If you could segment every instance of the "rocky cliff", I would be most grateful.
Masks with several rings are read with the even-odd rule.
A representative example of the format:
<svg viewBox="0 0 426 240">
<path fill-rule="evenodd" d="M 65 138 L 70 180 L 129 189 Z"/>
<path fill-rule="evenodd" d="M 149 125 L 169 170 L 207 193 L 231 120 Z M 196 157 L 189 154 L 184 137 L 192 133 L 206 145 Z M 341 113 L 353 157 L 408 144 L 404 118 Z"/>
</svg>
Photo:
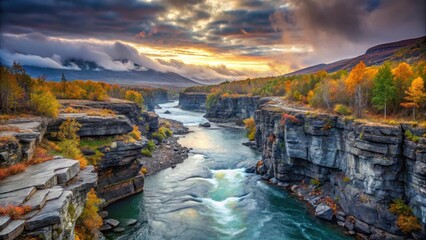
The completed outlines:
<svg viewBox="0 0 426 240">
<path fill-rule="evenodd" d="M 223 97 L 219 96 L 207 109 L 207 113 L 204 117 L 208 119 L 213 122 L 241 122 L 242 120 L 253 116 L 254 112 L 258 107 L 259 97 L 241 96 L 237 96 Z"/>
<path fill-rule="evenodd" d="M 355 121 L 348 118 L 316 113 L 308 110 L 300 110 L 287 107 L 280 99 L 275 99 L 263 105 L 254 114 L 257 129 L 256 136 L 256 143 L 263 153 L 262 161 L 257 165 L 257 171 L 262 174 L 264 178 L 281 185 L 298 184 L 291 188 L 320 211 L 320 196 L 326 196 L 334 200 L 341 210 L 338 214 L 334 213 L 340 226 L 344 226 L 352 233 L 356 232 L 360 237 L 374 239 L 395 238 L 404 235 L 396 225 L 397 216 L 388 211 L 390 202 L 399 198 L 407 201 L 412 209 L 415 216 L 420 219 L 423 230 L 412 235 L 415 239 L 420 239 L 425 236 L 426 216 L 426 139 L 421 137 L 417 139 L 407 137 L 405 133 L 410 132 L 417 136 L 424 136 L 426 129 L 407 125 L 385 125 L 381 124 Z M 303 188 L 301 182 L 307 184 L 311 182 L 320 186 L 320 192 L 311 190 L 317 194 L 303 194 Z"/>
<path fill-rule="evenodd" d="M 181 109 L 193 111 L 204 112 L 206 111 L 206 102 L 207 94 L 205 93 L 191 93 L 183 92 L 179 94 L 179 106 Z"/>
<path fill-rule="evenodd" d="M 91 116 L 86 113 L 70 113 L 62 114 L 56 119 L 50 122 L 47 131 L 50 137 L 59 130 L 59 126 L 68 118 L 73 118 L 82 125 L 77 133 L 82 138 L 89 142 L 100 142 L 105 144 L 97 146 L 93 149 L 82 152 L 89 158 L 98 152 L 99 158 L 93 163 L 99 179 L 98 181 L 97 194 L 108 204 L 143 190 L 144 176 L 140 172 L 142 165 L 140 161 L 142 157 L 141 150 L 146 146 L 147 142 L 146 137 L 139 141 L 120 140 L 126 135 L 132 131 L 134 126 L 138 126 L 142 133 L 149 134 L 159 129 L 158 116 L 154 113 L 146 112 L 142 112 L 138 105 L 131 102 L 119 100 L 115 100 L 104 102 L 82 101 L 77 104 L 74 100 L 62 100 L 61 103 L 66 106 L 83 109 L 87 107 L 94 108 L 108 109 L 113 111 L 117 115 L 97 116 Z"/>
<path fill-rule="evenodd" d="M 46 131 L 48 119 L 39 117 L 34 117 L 32 118 L 19 118 L 2 122 L 0 122 L 0 138 L 2 139 L 0 142 L 0 167 L 6 167 L 21 162 L 27 161 L 31 159 L 36 146 L 42 139 Z"/>
<path fill-rule="evenodd" d="M 98 195 L 106 201 L 106 205 L 113 202 L 139 192 L 143 190 L 144 180 L 144 175 L 140 172 L 142 165 L 139 160 L 142 158 L 141 150 L 146 146 L 147 140 L 145 139 L 141 141 L 131 142 L 115 141 L 109 146 L 100 147 L 100 151 L 104 154 L 102 158 L 96 166 L 99 179 L 97 191 Z"/>
<path fill-rule="evenodd" d="M 58 157 L 58 158 L 39 164 L 30 166 L 23 172 L 0 181 L 0 206 L 3 207 L 11 205 L 22 205 L 31 207 L 31 211 L 21 217 L 14 219 L 5 215 L 0 216 L 0 239 L 14 239 L 18 237 L 22 239 L 33 239 L 33 238 L 50 240 L 57 239 L 74 239 L 74 229 L 76 221 L 82 212 L 86 201 L 86 196 L 89 190 L 96 186 L 97 177 L 92 165 L 81 171 L 78 161 Z"/>
</svg>

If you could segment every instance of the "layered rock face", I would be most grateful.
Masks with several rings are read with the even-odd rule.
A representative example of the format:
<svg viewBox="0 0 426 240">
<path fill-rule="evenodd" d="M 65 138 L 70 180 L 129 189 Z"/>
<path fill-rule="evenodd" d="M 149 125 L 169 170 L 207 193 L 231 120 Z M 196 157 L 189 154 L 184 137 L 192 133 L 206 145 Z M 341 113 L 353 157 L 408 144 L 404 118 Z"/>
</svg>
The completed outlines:
<svg viewBox="0 0 426 240">
<path fill-rule="evenodd" d="M 98 196 L 104 199 L 108 204 L 143 190 L 144 176 L 140 172 L 142 165 L 140 161 L 142 157 L 141 151 L 147 144 L 146 138 L 140 141 L 130 142 L 118 141 L 114 141 L 108 146 L 104 146 L 97 148 L 102 154 L 101 159 L 94 165 L 99 178 L 97 190 Z M 95 116 L 88 116 L 84 113 L 68 114 L 62 114 L 56 119 L 49 124 L 48 132 L 53 133 L 59 130 L 60 124 L 68 118 L 75 118 L 81 125 L 80 129 L 77 133 L 81 138 L 88 137 L 93 138 L 93 141 L 107 137 L 123 135 L 130 133 L 135 125 L 138 126 L 143 135 L 149 135 L 154 132 L 159 128 L 159 120 L 157 114 L 150 112 L 142 112 L 137 104 L 120 100 L 116 100 L 108 102 L 100 102 L 84 101 L 79 106 L 88 106 L 95 108 L 109 109 L 120 115 L 103 117 Z M 61 104 L 78 107 L 74 101 L 63 100 Z"/>
<path fill-rule="evenodd" d="M 18 237 L 23 239 L 36 238 L 51 240 L 56 239 L 74 239 L 74 229 L 76 221 L 82 212 L 86 201 L 86 196 L 89 190 L 96 186 L 97 176 L 92 165 L 81 171 L 78 161 L 58 157 L 58 158 L 39 164 L 30 166 L 23 172 L 0 181 L 0 206 L 19 205 L 23 205 L 31 207 L 31 211 L 25 215 L 16 219 L 12 219 L 8 216 L 0 216 L 0 239 L 14 239 Z"/>
<path fill-rule="evenodd" d="M 89 116 L 84 113 L 75 113 L 73 114 L 61 114 L 58 118 L 54 120 L 49 123 L 48 132 L 50 134 L 46 135 L 50 138 L 54 138 L 55 134 L 54 133 L 58 132 L 61 124 L 68 118 L 77 119 L 75 120 L 81 124 L 80 130 L 76 133 L 81 137 L 97 137 L 117 135 L 126 134 L 131 131 L 132 131 L 133 127 L 131 121 L 127 117 L 123 115 L 102 117 L 103 116 Z"/>
<path fill-rule="evenodd" d="M 259 106 L 259 97 L 241 96 L 236 97 L 219 97 L 207 110 L 205 117 L 211 121 L 216 122 L 230 122 L 235 121 L 239 122 L 245 119 L 253 116 L 254 112 Z"/>
<path fill-rule="evenodd" d="M 147 140 L 145 139 L 141 141 L 127 143 L 122 141 L 113 142 L 111 146 L 103 147 L 100 150 L 104 155 L 99 163 L 97 167 L 99 182 L 97 190 L 99 197 L 105 199 L 106 203 L 109 204 L 115 201 L 136 193 L 143 190 L 144 176 L 140 172 L 142 165 L 139 160 L 142 156 L 141 151 L 147 144 Z"/>
<path fill-rule="evenodd" d="M 155 107 L 159 105 L 157 104 L 165 103 L 169 101 L 168 97 L 168 93 L 167 90 L 163 89 L 141 89 L 142 94 L 144 99 L 145 109 L 149 111 L 154 111 Z"/>
<path fill-rule="evenodd" d="M 0 167 L 6 167 L 21 162 L 29 161 L 32 157 L 36 146 L 42 139 L 46 131 L 48 120 L 45 118 L 35 117 L 33 118 L 20 118 L 7 121 L 3 123 L 0 123 L 0 127 L 4 129 L 0 133 L 0 138 L 3 138 L 0 142 Z"/>
<path fill-rule="evenodd" d="M 303 181 L 308 182 L 312 179 L 318 179 L 322 185 L 322 191 L 334 199 L 344 212 L 343 216 L 350 216 L 359 228 L 354 230 L 372 238 L 383 236 L 383 231 L 396 235 L 404 235 L 395 224 L 397 217 L 388 211 L 389 203 L 393 200 L 399 198 L 407 200 L 415 215 L 422 221 L 424 235 L 426 219 L 426 139 L 422 138 L 416 143 L 403 134 L 408 130 L 418 136 L 422 136 L 426 130 L 406 125 L 384 125 L 372 123 L 362 123 L 331 115 L 322 115 L 307 111 L 287 108 L 279 101 L 272 101 L 262 106 L 254 115 L 257 129 L 256 138 L 257 145 L 263 151 L 263 166 L 258 170 L 262 173 L 264 178 L 280 183 L 299 183 Z"/>
<path fill-rule="evenodd" d="M 205 93 L 191 93 L 183 92 L 179 94 L 179 108 L 186 110 L 202 112 L 206 112 L 206 104 L 207 94 Z"/>
</svg>

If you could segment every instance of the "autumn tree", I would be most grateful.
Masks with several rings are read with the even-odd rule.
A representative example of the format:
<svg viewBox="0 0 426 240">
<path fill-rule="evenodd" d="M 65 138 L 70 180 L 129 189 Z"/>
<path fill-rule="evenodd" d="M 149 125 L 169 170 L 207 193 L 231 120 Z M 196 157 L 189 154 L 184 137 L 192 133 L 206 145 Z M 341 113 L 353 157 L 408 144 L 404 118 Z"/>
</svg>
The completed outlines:
<svg viewBox="0 0 426 240">
<path fill-rule="evenodd" d="M 76 232 L 77 236 L 81 239 L 89 240 L 93 239 L 98 239 L 98 229 L 103 225 L 103 221 L 99 214 L 99 205 L 101 204 L 101 200 L 98 197 L 92 188 L 87 195 L 86 203 L 82 213 L 77 220 L 76 228 Z"/>
<path fill-rule="evenodd" d="M 80 139 L 77 133 L 81 126 L 75 119 L 67 118 L 60 126 L 56 136 L 60 141 L 58 145 L 61 150 L 61 153 L 66 157 L 78 160 L 80 163 L 80 168 L 85 168 L 87 164 L 87 160 L 84 157 L 79 147 L 80 143 Z"/>
<path fill-rule="evenodd" d="M 419 77 L 412 81 L 411 85 L 406 92 L 405 100 L 408 102 L 406 102 L 400 103 L 402 104 L 400 105 L 406 108 L 413 108 L 413 119 L 415 119 L 416 112 L 416 108 L 420 107 L 426 100 L 426 95 L 423 78 Z"/>
<path fill-rule="evenodd" d="M 392 70 L 392 72 L 394 76 L 394 85 L 396 88 L 396 94 L 395 101 L 394 101 L 397 106 L 402 102 L 403 102 L 405 95 L 405 93 L 410 85 L 410 81 L 412 78 L 414 74 L 413 70 L 410 65 L 404 62 L 402 62 L 396 67 Z"/>
<path fill-rule="evenodd" d="M 384 109 L 384 118 L 388 117 L 387 116 L 387 109 L 389 104 L 395 99 L 396 95 L 396 89 L 394 85 L 392 72 L 389 64 L 385 64 L 385 65 L 381 67 L 374 79 L 373 96 L 372 100 L 373 104 L 376 108 L 380 110 Z"/>
<path fill-rule="evenodd" d="M 131 90 L 127 90 L 125 93 L 125 99 L 136 103 L 142 108 L 143 108 L 144 104 L 144 100 L 141 93 L 140 93 L 136 91 Z"/>
<path fill-rule="evenodd" d="M 11 67 L 10 68 L 10 73 L 15 76 L 17 82 L 19 86 L 22 90 L 21 95 L 19 100 L 19 104 L 23 107 L 28 108 L 29 104 L 31 90 L 33 85 L 33 82 L 31 78 L 26 72 L 22 65 L 17 62 L 14 61 Z"/>
<path fill-rule="evenodd" d="M 19 106 L 21 106 L 22 100 L 24 97 L 24 90 L 19 84 L 16 75 L 12 74 L 6 67 L 1 67 L 0 84 L 0 94 L 1 112 L 7 113 L 16 112 Z"/>
<path fill-rule="evenodd" d="M 67 80 L 65 76 L 64 72 L 62 72 L 61 77 L 61 88 L 62 96 L 65 96 L 65 94 L 67 87 Z"/>
<path fill-rule="evenodd" d="M 53 93 L 51 93 L 49 89 L 45 87 L 39 86 L 33 90 L 33 91 L 30 96 L 31 96 L 31 104 L 36 112 L 49 117 L 57 117 L 59 113 L 59 109 L 60 105 Z"/>
<path fill-rule="evenodd" d="M 366 78 L 366 66 L 364 62 L 360 61 L 352 70 L 349 75 L 345 82 L 347 87 L 348 93 L 352 96 L 354 97 L 355 114 L 359 119 L 362 115 L 362 110 L 365 105 L 363 97 L 365 91 L 363 87 L 364 82 L 365 84 Z"/>
</svg>

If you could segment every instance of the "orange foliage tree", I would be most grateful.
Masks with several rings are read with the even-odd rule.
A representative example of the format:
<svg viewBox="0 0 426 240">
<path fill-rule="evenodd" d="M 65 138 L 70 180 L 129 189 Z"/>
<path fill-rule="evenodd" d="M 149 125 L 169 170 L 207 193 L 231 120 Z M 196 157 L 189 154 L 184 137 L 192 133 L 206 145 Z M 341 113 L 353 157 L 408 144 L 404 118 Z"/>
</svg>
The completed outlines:
<svg viewBox="0 0 426 240">
<path fill-rule="evenodd" d="M 99 205 L 101 201 L 97 196 L 95 190 L 92 188 L 87 195 L 86 203 L 82 213 L 77 221 L 76 231 L 76 235 L 81 239 L 89 240 L 93 239 L 97 239 L 97 230 L 102 226 L 103 222 L 102 218 L 98 214 L 99 209 Z"/>
<path fill-rule="evenodd" d="M 419 77 L 415 79 L 414 79 L 410 86 L 406 92 L 406 96 L 405 99 L 407 102 L 400 103 L 402 104 L 400 105 L 406 108 L 413 108 L 413 119 L 415 119 L 415 114 L 416 116 L 415 109 L 419 107 L 425 102 L 426 98 L 426 95 L 423 78 Z"/>
<path fill-rule="evenodd" d="M 362 109 L 365 105 L 363 97 L 364 91 L 363 84 L 365 83 L 366 79 L 366 66 L 364 62 L 360 61 L 352 70 L 349 75 L 345 82 L 347 87 L 348 93 L 352 96 L 354 96 L 354 100 L 355 112 L 356 117 L 361 117 L 362 115 Z"/>
</svg>

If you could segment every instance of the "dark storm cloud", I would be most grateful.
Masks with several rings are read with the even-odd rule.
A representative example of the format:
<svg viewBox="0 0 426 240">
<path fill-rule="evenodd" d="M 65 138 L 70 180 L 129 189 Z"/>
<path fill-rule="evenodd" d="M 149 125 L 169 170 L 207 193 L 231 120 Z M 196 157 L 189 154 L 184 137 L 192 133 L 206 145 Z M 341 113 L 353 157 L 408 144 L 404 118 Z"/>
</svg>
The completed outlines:
<svg viewBox="0 0 426 240">
<path fill-rule="evenodd" d="M 129 0 L 113 1 L 109 0 L 101 1 L 93 1 L 77 0 L 73 1 L 61 0 L 7 0 L 1 2 L 2 6 L 2 14 L 3 32 L 26 33 L 35 31 L 57 36 L 72 35 L 106 38 L 115 36 L 119 33 L 130 35 L 146 30 L 149 26 L 150 21 L 157 15 L 165 11 L 164 6 L 154 3 L 147 3 L 135 0 Z"/>
<path fill-rule="evenodd" d="M 7 44 L 0 43 L 9 53 L 30 54 L 43 58 L 44 64 L 51 64 L 51 60 L 58 62 L 55 54 L 63 58 L 72 55 L 72 49 L 81 51 L 81 55 L 90 58 L 84 51 L 84 44 L 69 42 L 60 44 L 44 36 L 54 36 L 66 39 L 97 39 L 129 42 L 161 48 L 200 48 L 216 54 L 226 53 L 238 57 L 270 57 L 272 65 L 276 63 L 285 64 L 301 66 L 353 56 L 375 44 L 420 36 L 425 34 L 425 0 L 419 0 L 303 0 L 233 0 L 219 1 L 197 0 L 155 0 L 149 1 L 131 0 L 1 0 L 0 27 L 1 34 L 17 35 L 23 34 L 22 39 L 13 44 L 9 37 Z M 160 68 L 162 63 L 166 67 L 185 68 L 185 74 L 195 74 L 200 69 L 193 65 L 184 67 L 182 62 L 164 61 L 157 64 L 144 59 L 142 61 Z M 111 49 L 121 49 L 120 46 L 108 47 L 90 46 L 91 53 L 96 54 L 96 61 L 101 61 L 103 55 L 97 51 L 107 51 L 107 56 L 112 59 L 115 55 Z M 209 67 L 203 75 L 212 74 L 219 76 L 234 73 L 230 69 Z M 24 44 L 30 44 L 32 40 L 43 44 L 49 54 L 30 49 Z M 284 46 L 303 45 L 301 52 L 286 52 Z M 66 44 L 77 46 L 68 48 L 71 52 L 62 51 Z M 117 68 L 110 62 L 105 62 L 111 68 Z M 32 57 L 31 62 L 37 62 Z"/>
</svg>

